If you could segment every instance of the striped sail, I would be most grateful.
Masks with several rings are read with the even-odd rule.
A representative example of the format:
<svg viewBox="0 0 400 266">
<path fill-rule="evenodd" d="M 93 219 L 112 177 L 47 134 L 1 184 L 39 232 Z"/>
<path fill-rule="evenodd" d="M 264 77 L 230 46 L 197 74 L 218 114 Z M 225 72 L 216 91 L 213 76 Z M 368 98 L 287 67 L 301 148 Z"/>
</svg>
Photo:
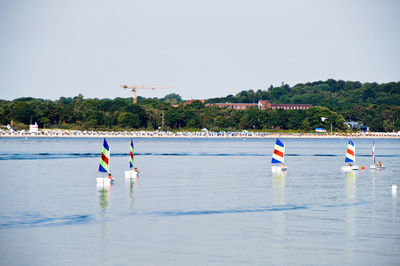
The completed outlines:
<svg viewBox="0 0 400 266">
<path fill-rule="evenodd" d="M 110 150 L 105 138 L 104 137 L 103 148 L 101 154 L 99 169 L 100 172 L 109 172 L 110 151 Z"/>
<path fill-rule="evenodd" d="M 134 162 L 134 145 L 132 139 L 131 140 L 130 155 L 130 168 L 133 168 Z"/>
<path fill-rule="evenodd" d="M 351 141 L 353 140 L 349 140 L 348 143 L 348 145 L 346 155 L 345 162 L 355 162 L 355 146 L 353 142 Z"/>
<path fill-rule="evenodd" d="M 376 164 L 375 157 L 375 144 L 373 140 L 372 153 L 372 155 L 374 164 Z"/>
<path fill-rule="evenodd" d="M 273 153 L 272 155 L 272 159 L 271 163 L 284 163 L 284 154 L 285 148 L 283 143 L 278 139 L 277 139 L 275 144 Z"/>
</svg>

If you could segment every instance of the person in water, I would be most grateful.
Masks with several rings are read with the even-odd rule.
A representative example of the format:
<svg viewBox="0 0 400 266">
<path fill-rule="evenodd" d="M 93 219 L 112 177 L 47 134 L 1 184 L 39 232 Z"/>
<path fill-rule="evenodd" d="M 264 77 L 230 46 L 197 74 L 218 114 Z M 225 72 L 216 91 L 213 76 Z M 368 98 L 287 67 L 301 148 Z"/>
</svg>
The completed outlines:
<svg viewBox="0 0 400 266">
<path fill-rule="evenodd" d="M 111 179 L 112 179 L 112 177 L 111 173 L 109 173 L 108 178 Z"/>
</svg>

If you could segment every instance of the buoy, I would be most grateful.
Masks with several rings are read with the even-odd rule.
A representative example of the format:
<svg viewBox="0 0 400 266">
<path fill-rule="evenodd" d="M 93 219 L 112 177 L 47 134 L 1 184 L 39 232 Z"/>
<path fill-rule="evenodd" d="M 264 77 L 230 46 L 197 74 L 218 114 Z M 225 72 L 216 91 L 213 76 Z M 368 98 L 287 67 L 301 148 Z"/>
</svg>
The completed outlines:
<svg viewBox="0 0 400 266">
<path fill-rule="evenodd" d="M 361 170 L 365 170 L 365 166 L 361 166 Z"/>
</svg>

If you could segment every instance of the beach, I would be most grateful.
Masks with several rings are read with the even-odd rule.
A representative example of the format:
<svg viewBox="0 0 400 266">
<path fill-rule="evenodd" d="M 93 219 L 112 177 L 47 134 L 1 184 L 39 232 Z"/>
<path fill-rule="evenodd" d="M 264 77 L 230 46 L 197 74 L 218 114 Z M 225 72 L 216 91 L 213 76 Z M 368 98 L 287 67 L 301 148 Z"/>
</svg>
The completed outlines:
<svg viewBox="0 0 400 266">
<path fill-rule="evenodd" d="M 216 132 L 212 131 L 202 131 L 194 132 L 180 131 L 176 132 L 168 131 L 147 131 L 143 130 L 139 131 L 91 131 L 69 130 L 63 130 L 43 129 L 36 132 L 32 132 L 24 130 L 18 131 L 0 130 L 0 137 L 52 137 L 73 137 L 96 138 L 100 137 L 115 138 L 278 138 L 345 138 L 400 138 L 400 132 L 377 132 L 355 133 L 298 133 L 276 132 L 252 132 L 244 130 L 245 131 L 220 131 Z"/>
</svg>

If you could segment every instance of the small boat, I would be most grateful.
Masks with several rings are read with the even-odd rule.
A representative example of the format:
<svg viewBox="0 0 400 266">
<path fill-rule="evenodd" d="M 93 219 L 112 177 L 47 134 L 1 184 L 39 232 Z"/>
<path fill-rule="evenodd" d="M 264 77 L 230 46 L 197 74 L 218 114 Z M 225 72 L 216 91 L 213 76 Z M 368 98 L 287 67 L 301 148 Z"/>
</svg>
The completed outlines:
<svg viewBox="0 0 400 266">
<path fill-rule="evenodd" d="M 126 171 L 125 172 L 125 178 L 133 178 L 135 179 L 139 177 L 139 171 L 138 169 L 133 167 L 134 165 L 134 145 L 132 139 L 131 139 L 130 156 L 129 154 L 130 166 L 130 170 Z"/>
<path fill-rule="evenodd" d="M 373 163 L 375 164 L 371 165 L 370 164 L 370 169 L 373 170 L 381 170 L 385 169 L 385 166 L 382 165 L 380 161 L 377 165 L 376 163 L 375 154 L 375 144 L 373 140 L 372 153 Z"/>
<path fill-rule="evenodd" d="M 349 140 L 346 154 L 345 162 L 348 163 L 349 163 L 349 165 L 343 166 L 340 168 L 344 171 L 348 171 L 359 170 L 359 166 L 354 164 L 356 160 L 355 157 L 355 144 L 351 141 L 353 140 Z"/>
<path fill-rule="evenodd" d="M 102 152 L 101 152 L 99 168 L 99 172 L 106 173 L 108 173 L 108 176 L 96 178 L 97 185 L 110 186 L 114 180 L 109 172 L 110 168 L 109 166 L 110 160 L 110 149 L 107 142 L 105 138 L 104 137 Z"/>
<path fill-rule="evenodd" d="M 272 172 L 276 172 L 287 171 L 287 167 L 284 164 L 284 157 L 285 147 L 283 143 L 278 139 L 277 139 L 275 144 L 272 156 L 271 164 L 271 170 Z"/>
</svg>

